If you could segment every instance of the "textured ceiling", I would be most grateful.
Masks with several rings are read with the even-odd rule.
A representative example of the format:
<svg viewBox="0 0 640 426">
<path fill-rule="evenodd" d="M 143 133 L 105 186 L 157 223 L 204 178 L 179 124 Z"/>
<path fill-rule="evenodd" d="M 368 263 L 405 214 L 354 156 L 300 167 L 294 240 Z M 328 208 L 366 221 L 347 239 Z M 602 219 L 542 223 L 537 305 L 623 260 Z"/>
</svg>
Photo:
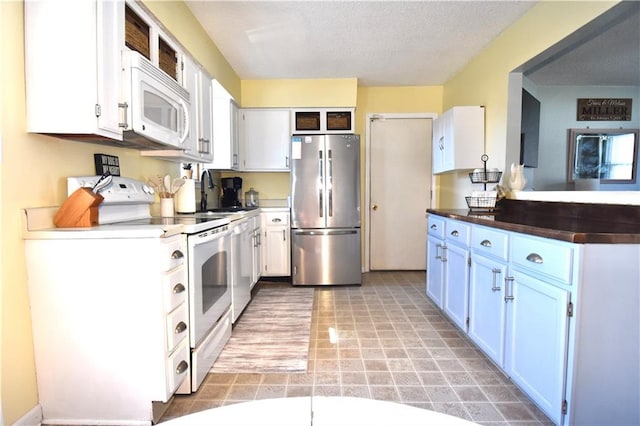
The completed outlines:
<svg viewBox="0 0 640 426">
<path fill-rule="evenodd" d="M 504 30 L 535 5 L 535 1 L 439 1 L 429 0 L 407 1 L 235 1 L 185 0 L 189 7 L 241 79 L 320 78 L 357 78 L 360 86 L 442 85 Z M 557 54 L 530 70 L 524 69 L 526 75 L 538 84 L 611 85 L 640 85 L 640 25 L 638 7 L 633 6 L 625 16 L 560 50 Z"/>
<path fill-rule="evenodd" d="M 198 1 L 186 0 L 187 4 L 239 76 L 244 79 L 313 78 L 346 78 L 357 77 L 361 86 L 380 86 L 439 85 L 444 83 L 507 27 L 527 12 L 536 3 L 528 1 L 272 1 Z"/>
</svg>

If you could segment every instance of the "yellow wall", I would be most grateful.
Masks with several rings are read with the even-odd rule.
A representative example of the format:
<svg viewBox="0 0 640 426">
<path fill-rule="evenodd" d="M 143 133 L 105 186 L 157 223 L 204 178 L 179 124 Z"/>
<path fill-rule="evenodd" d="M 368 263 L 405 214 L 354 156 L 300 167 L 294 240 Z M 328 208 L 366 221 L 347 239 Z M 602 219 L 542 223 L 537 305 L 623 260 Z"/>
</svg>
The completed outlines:
<svg viewBox="0 0 640 426">
<path fill-rule="evenodd" d="M 543 1 L 534 6 L 524 17 L 506 30 L 444 86 L 443 110 L 459 105 L 485 105 L 485 145 L 491 167 L 497 167 L 504 171 L 507 163 L 506 153 L 507 105 L 508 76 L 510 72 L 575 31 L 607 10 L 618 2 L 551 2 Z M 463 196 L 473 190 L 466 173 L 452 173 L 439 176 L 438 207 L 467 208 Z"/>
<path fill-rule="evenodd" d="M 357 90 L 357 78 L 344 78 L 342 79 L 290 79 L 268 80 L 243 80 L 241 84 L 242 88 L 242 95 L 241 106 L 245 108 L 256 107 L 352 107 L 356 106 Z"/>
<path fill-rule="evenodd" d="M 12 424 L 37 404 L 37 397 L 26 271 L 21 230 L 21 208 L 59 205 L 66 199 L 66 176 L 95 174 L 93 153 L 105 153 L 119 156 L 123 176 L 145 180 L 149 175 L 170 173 L 179 176 L 179 165 L 172 163 L 140 157 L 137 151 L 69 141 L 53 137 L 26 133 L 23 28 L 23 1 L 0 1 L 0 17 L 1 45 L 0 56 L 2 75 L 0 80 L 2 137 L 2 165 L 0 169 L 0 191 L 2 211 L 0 230 L 2 238 L 0 313 L 2 314 L 0 347 L 4 349 L 1 354 L 0 385 L 2 392 L 2 412 L 5 424 Z M 194 55 L 213 75 L 218 76 L 227 84 L 227 89 L 239 97 L 240 93 L 239 79 L 225 61 L 221 61 L 216 46 L 195 27 L 195 19 L 180 2 L 154 2 L 150 5 L 153 13 L 167 20 L 166 25 L 170 32 L 181 39 Z M 172 14 L 178 7 L 179 13 Z"/>
</svg>

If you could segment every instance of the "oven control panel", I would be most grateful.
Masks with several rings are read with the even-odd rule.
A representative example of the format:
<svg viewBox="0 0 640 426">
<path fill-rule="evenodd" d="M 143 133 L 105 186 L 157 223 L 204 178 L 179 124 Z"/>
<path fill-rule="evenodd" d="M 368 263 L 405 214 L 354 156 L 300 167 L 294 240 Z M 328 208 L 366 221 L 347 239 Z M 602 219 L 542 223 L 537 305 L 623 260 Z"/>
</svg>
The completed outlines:
<svg viewBox="0 0 640 426">
<path fill-rule="evenodd" d="M 117 176 L 112 176 L 112 182 L 98 192 L 104 197 L 103 205 L 116 204 L 151 204 L 155 201 L 153 188 L 141 181 L 133 179 Z M 93 188 L 102 176 L 67 177 L 67 186 L 68 196 L 81 187 L 86 187 Z"/>
</svg>

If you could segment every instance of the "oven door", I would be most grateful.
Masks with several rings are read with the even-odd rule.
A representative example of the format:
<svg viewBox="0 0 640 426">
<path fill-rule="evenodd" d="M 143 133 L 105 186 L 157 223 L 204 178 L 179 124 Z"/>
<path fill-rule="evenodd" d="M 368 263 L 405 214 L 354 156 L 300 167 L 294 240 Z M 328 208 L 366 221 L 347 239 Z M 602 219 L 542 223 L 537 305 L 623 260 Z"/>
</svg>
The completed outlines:
<svg viewBox="0 0 640 426">
<path fill-rule="evenodd" d="M 189 235 L 187 239 L 188 247 L 190 314 L 190 333 L 191 347 L 195 348 L 213 327 L 231 305 L 231 258 L 230 235 L 228 226 L 224 226 L 197 234 Z"/>
</svg>

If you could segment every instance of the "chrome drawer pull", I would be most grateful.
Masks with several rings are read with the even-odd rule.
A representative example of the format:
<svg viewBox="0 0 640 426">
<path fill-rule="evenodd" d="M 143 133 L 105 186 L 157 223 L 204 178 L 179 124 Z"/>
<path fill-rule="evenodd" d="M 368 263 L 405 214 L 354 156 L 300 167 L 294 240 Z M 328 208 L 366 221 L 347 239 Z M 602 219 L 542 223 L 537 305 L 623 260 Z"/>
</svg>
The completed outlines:
<svg viewBox="0 0 640 426">
<path fill-rule="evenodd" d="M 435 230 L 439 229 L 438 228 L 436 224 L 432 224 L 430 228 Z"/>
<path fill-rule="evenodd" d="M 183 360 L 178 365 L 176 369 L 176 374 L 181 374 L 187 371 L 188 367 L 188 363 L 187 362 Z"/>
<path fill-rule="evenodd" d="M 455 237 L 458 237 L 459 236 L 459 232 L 456 230 L 455 230 L 450 233 L 450 234 Z"/>
<path fill-rule="evenodd" d="M 278 223 L 282 221 L 282 219 L 280 218 L 274 218 L 273 217 L 272 222 Z"/>
<path fill-rule="evenodd" d="M 179 250 L 175 250 L 171 255 L 171 259 L 179 259 L 184 258 L 184 254 Z"/>
<path fill-rule="evenodd" d="M 442 259 L 442 256 L 438 254 L 438 249 L 444 247 L 440 244 L 436 244 L 436 250 L 435 259 Z"/>
<path fill-rule="evenodd" d="M 173 288 L 173 294 L 178 294 L 184 292 L 186 289 L 184 285 L 180 283 L 177 283 Z"/>
<path fill-rule="evenodd" d="M 490 248 L 492 247 L 492 245 L 491 241 L 484 239 L 486 240 L 483 240 L 480 244 L 485 247 Z"/>
<path fill-rule="evenodd" d="M 539 254 L 535 253 L 531 253 L 525 258 L 532 263 L 541 264 L 543 263 L 543 259 Z"/>
<path fill-rule="evenodd" d="M 177 334 L 183 333 L 187 328 L 187 324 L 182 321 L 180 321 L 176 326 L 174 331 L 176 335 Z"/>
</svg>

